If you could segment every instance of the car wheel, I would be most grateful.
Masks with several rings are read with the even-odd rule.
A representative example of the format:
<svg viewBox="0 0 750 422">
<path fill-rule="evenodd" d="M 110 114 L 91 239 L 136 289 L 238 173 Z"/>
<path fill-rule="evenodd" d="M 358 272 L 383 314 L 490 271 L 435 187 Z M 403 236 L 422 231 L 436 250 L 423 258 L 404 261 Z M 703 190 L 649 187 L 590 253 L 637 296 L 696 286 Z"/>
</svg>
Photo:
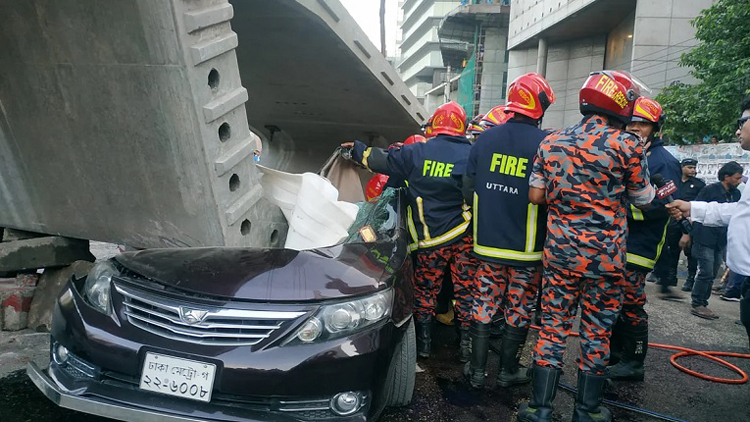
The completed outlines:
<svg viewBox="0 0 750 422">
<path fill-rule="evenodd" d="M 386 383 L 388 394 L 387 406 L 395 407 L 408 405 L 411 401 L 413 394 L 415 384 L 417 355 L 416 350 L 416 339 L 414 322 L 412 318 L 408 324 L 407 330 L 397 348 L 390 367 Z"/>
</svg>

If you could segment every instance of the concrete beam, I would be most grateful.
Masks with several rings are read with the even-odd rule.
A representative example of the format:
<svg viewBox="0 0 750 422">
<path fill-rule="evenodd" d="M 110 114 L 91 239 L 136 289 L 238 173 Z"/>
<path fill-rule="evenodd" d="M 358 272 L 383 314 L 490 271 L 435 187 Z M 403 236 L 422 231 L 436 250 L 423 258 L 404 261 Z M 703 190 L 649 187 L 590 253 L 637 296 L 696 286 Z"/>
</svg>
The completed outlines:
<svg viewBox="0 0 750 422">
<path fill-rule="evenodd" d="M 263 164 L 287 170 L 317 170 L 338 143 L 354 139 L 375 139 L 382 144 L 401 140 L 417 131 L 427 116 L 423 108 L 337 0 L 249 0 L 228 2 L 221 0 L 124 0 L 112 3 L 95 0 L 0 0 L 0 76 L 0 204 L 0 226 L 143 247 L 228 245 L 233 246 L 279 246 L 287 227 L 279 210 L 261 198 L 258 189 L 258 172 L 248 151 L 252 128 L 264 138 Z M 271 126 L 281 129 L 269 143 Z"/>
</svg>

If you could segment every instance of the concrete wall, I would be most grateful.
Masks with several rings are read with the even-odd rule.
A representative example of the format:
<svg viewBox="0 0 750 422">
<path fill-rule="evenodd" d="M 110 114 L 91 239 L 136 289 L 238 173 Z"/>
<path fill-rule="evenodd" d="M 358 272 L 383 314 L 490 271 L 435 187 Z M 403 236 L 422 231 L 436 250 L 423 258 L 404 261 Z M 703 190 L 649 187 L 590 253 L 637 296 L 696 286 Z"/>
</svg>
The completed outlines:
<svg viewBox="0 0 750 422">
<path fill-rule="evenodd" d="M 654 97 L 663 88 L 673 82 L 694 83 L 695 79 L 689 75 L 689 68 L 684 68 L 677 66 L 681 54 L 688 51 L 699 43 L 695 38 L 695 30 L 690 23 L 702 10 L 711 6 L 717 0 L 638 0 L 635 19 L 632 66 L 631 71 L 652 88 Z"/>
<path fill-rule="evenodd" d="M 606 37 L 602 36 L 549 45 L 547 71 L 547 78 L 556 95 L 556 102 L 547 110 L 543 122 L 543 127 L 550 128 L 558 128 L 577 123 L 581 118 L 578 101 L 578 93 L 589 73 L 603 68 Z M 536 71 L 537 49 L 514 50 L 510 52 L 508 67 L 508 80 L 511 81 L 524 73 Z"/>
<path fill-rule="evenodd" d="M 633 52 L 634 29 L 635 19 L 635 11 L 628 16 L 615 28 L 608 34 L 607 40 L 605 64 L 605 69 L 626 70 L 631 69 L 632 56 Z"/>
<path fill-rule="evenodd" d="M 487 28 L 485 31 L 485 41 L 483 59 L 483 69 L 481 81 L 481 91 L 479 107 L 480 113 L 485 113 L 497 105 L 505 103 L 506 91 L 506 85 L 512 81 L 508 79 L 508 63 L 506 62 L 507 36 L 507 30 L 499 28 Z"/>
<path fill-rule="evenodd" d="M 532 38 L 539 33 L 574 14 L 578 11 L 587 6 L 600 0 L 512 0 L 511 5 L 511 12 L 509 34 L 509 47 L 513 48 L 517 45 Z"/>
</svg>

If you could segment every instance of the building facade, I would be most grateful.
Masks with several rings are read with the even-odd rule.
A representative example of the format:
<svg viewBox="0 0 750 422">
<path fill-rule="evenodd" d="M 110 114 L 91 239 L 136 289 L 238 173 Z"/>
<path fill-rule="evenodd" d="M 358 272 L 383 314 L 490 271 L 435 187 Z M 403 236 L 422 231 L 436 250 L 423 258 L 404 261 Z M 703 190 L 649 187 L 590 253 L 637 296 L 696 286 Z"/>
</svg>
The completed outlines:
<svg viewBox="0 0 750 422">
<path fill-rule="evenodd" d="M 510 0 L 415 1 L 407 0 L 402 3 L 403 12 L 400 72 L 403 79 L 429 112 L 447 100 L 458 100 L 470 116 L 486 112 L 493 107 L 504 102 L 507 85 L 507 61 L 508 26 L 510 13 Z"/>
<path fill-rule="evenodd" d="M 460 5 L 460 0 L 404 0 L 402 6 L 403 16 L 401 26 L 401 41 L 399 45 L 401 59 L 398 65 L 398 70 L 403 80 L 420 101 L 424 102 L 425 94 L 438 83 L 442 82 L 445 76 L 446 67 L 443 63 L 438 34 L 438 30 L 441 20 L 450 12 Z"/>
<path fill-rule="evenodd" d="M 694 83 L 689 70 L 678 65 L 680 55 L 698 44 L 691 22 L 702 10 L 711 6 L 716 0 L 513 0 L 510 13 L 508 76 L 510 80 L 524 73 L 534 71 L 545 75 L 556 93 L 557 101 L 548 111 L 544 120 L 544 127 L 556 128 L 576 123 L 581 117 L 578 108 L 578 92 L 590 72 L 605 69 L 627 70 L 640 79 L 652 89 L 650 96 L 655 96 L 665 87 L 677 82 Z"/>
</svg>

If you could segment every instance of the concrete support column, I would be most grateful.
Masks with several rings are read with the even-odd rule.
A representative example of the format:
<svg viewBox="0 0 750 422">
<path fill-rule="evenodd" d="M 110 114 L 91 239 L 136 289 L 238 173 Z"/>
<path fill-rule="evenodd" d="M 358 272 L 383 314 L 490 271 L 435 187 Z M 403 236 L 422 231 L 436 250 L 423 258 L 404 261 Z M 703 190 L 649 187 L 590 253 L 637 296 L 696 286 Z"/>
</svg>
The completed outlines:
<svg viewBox="0 0 750 422">
<path fill-rule="evenodd" d="M 546 77 L 547 60 L 548 52 L 548 47 L 547 42 L 545 38 L 539 38 L 538 45 L 538 52 L 536 73 Z"/>
</svg>

